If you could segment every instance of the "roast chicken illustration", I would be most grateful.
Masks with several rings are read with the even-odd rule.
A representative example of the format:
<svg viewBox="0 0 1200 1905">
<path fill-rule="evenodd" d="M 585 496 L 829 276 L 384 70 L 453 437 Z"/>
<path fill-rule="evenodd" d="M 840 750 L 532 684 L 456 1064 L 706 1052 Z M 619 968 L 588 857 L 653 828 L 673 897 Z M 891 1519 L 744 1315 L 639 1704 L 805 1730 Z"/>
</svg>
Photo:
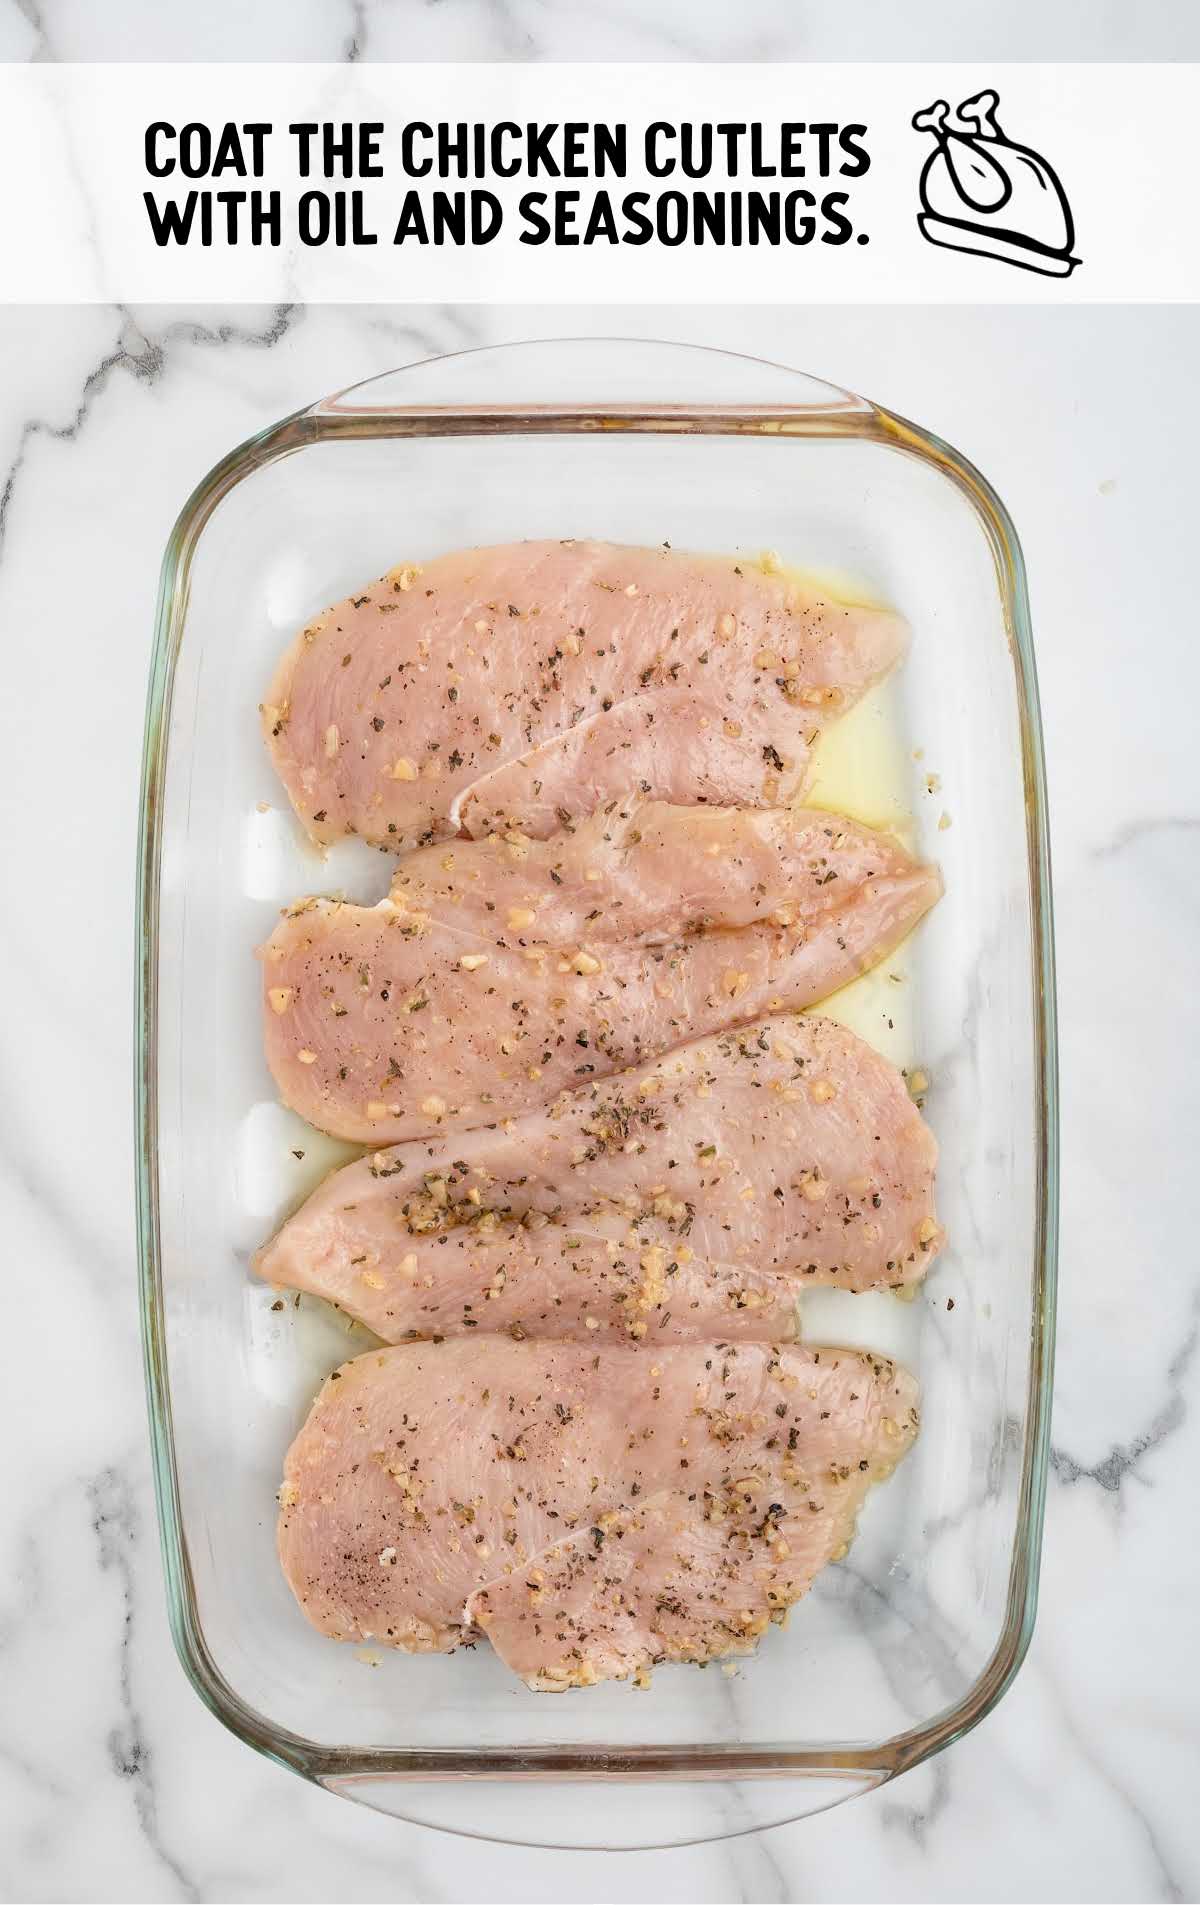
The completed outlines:
<svg viewBox="0 0 1200 1905">
<path fill-rule="evenodd" d="M 917 224 L 931 243 L 996 259 L 1048 275 L 1068 277 L 1079 261 L 1073 254 L 1075 233 L 1071 211 L 1057 174 L 1040 154 L 1007 138 L 997 119 L 998 94 L 988 88 L 963 101 L 953 114 L 947 101 L 939 100 L 913 116 L 914 129 L 931 133 L 937 144 L 924 165 L 919 186 L 922 208 Z"/>
</svg>

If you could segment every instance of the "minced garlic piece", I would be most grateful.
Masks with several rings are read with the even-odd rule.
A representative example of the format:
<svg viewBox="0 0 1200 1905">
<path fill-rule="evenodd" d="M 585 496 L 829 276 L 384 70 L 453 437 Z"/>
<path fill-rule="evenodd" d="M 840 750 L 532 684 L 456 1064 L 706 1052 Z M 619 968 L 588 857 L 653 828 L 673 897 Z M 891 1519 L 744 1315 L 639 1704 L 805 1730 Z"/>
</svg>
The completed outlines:
<svg viewBox="0 0 1200 1905">
<path fill-rule="evenodd" d="M 269 989 L 268 996 L 271 1007 L 276 1014 L 281 1015 L 287 1011 L 294 995 L 294 987 L 275 987 Z"/>
<path fill-rule="evenodd" d="M 418 771 L 412 760 L 406 757 L 400 757 L 394 762 L 389 770 L 390 777 L 397 781 L 411 782 L 416 780 Z"/>
</svg>

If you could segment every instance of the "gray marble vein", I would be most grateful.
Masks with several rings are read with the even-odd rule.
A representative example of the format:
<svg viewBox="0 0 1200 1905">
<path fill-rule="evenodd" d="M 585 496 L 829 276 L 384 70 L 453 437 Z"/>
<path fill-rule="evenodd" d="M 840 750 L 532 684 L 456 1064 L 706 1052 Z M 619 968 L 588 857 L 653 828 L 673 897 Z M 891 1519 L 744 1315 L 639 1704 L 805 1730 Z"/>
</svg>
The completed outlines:
<svg viewBox="0 0 1200 1905">
<path fill-rule="evenodd" d="M 1200 1337 L 1200 1297 L 1193 1299 L 1191 1328 L 1167 1365 L 1165 1380 L 1159 1393 L 1165 1396 L 1147 1427 L 1127 1444 L 1113 1447 L 1103 1459 L 1090 1465 L 1079 1462 L 1061 1447 L 1051 1446 L 1051 1468 L 1058 1481 L 1070 1487 L 1084 1480 L 1093 1482 L 1106 1492 L 1117 1496 L 1130 1479 L 1143 1480 L 1142 1470 L 1147 1456 L 1159 1450 L 1188 1420 L 1188 1395 L 1194 1388 L 1194 1369 Z"/>
<path fill-rule="evenodd" d="M 931 1763 L 928 1796 L 922 1802 L 884 1798 L 879 1808 L 884 1826 L 906 1832 L 922 1852 L 929 1850 L 934 1832 L 951 1803 L 951 1756 L 944 1752 Z"/>
<path fill-rule="evenodd" d="M 106 1741 L 113 1772 L 131 1790 L 138 1823 L 154 1854 L 170 1876 L 174 1895 L 194 1901 L 202 1894 L 164 1844 L 159 1826 L 154 1755 L 134 1692 L 133 1646 L 135 1637 L 136 1588 L 131 1552 L 141 1532 L 139 1500 L 121 1470 L 108 1466 L 88 1482 L 87 1495 L 100 1572 L 113 1574 L 118 1584 L 121 1613 L 118 1690 L 119 1709 Z"/>
<path fill-rule="evenodd" d="M 368 57 L 368 20 L 366 0 L 350 0 L 350 26 L 345 43 L 344 60 L 348 63 L 355 63 Z"/>
<path fill-rule="evenodd" d="M 0 558 L 3 552 L 14 495 L 31 446 L 42 437 L 61 444 L 75 441 L 86 426 L 94 403 L 107 389 L 115 373 L 120 372 L 151 383 L 163 375 L 170 347 L 179 340 L 200 347 L 218 347 L 235 343 L 269 350 L 305 315 L 303 306 L 285 305 L 277 307 L 267 326 L 258 330 L 228 318 L 213 325 L 183 320 L 168 325 L 159 340 L 147 336 L 124 307 L 114 307 L 122 319 L 120 340 L 87 375 L 69 420 L 57 423 L 40 416 L 23 421 L 16 452 L 9 463 L 0 492 Z"/>
<path fill-rule="evenodd" d="M 11 0 L 12 5 L 31 30 L 32 40 L 25 57 L 31 61 L 41 61 L 52 60 L 55 56 L 52 50 L 42 8 L 37 0 Z"/>
<path fill-rule="evenodd" d="M 1135 1794 L 1132 1781 L 1125 1769 L 1115 1770 L 1110 1762 L 1111 1742 L 1099 1742 L 1088 1736 L 1069 1714 L 1067 1698 L 1060 1693 L 1060 1713 L 1064 1727 L 1073 1748 L 1096 1775 L 1112 1801 L 1129 1816 L 1137 1831 L 1144 1839 L 1154 1870 L 1153 1897 L 1175 1902 L 1187 1896 L 1173 1872 L 1169 1869 L 1158 1829 L 1150 1818 L 1148 1809 Z"/>
<path fill-rule="evenodd" d="M 1109 859 L 1163 834 L 1187 836 L 1200 830 L 1200 816 L 1186 815 L 1171 815 L 1155 818 L 1138 818 L 1127 823 L 1116 831 L 1114 835 L 1095 849 L 1095 858 L 1102 860 Z"/>
</svg>

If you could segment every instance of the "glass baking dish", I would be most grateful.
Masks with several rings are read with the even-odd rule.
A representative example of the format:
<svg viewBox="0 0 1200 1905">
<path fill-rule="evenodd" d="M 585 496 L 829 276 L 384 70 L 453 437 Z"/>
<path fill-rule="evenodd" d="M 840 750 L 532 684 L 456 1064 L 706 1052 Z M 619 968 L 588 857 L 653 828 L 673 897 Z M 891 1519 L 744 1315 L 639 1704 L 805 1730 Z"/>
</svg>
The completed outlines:
<svg viewBox="0 0 1200 1905">
<path fill-rule="evenodd" d="M 882 1783 L 954 1741 L 998 1701 L 1021 1663 L 1034 1621 L 1050 1403 L 1057 1203 L 1053 954 L 1041 736 L 1023 567 L 1012 523 L 982 476 L 944 443 L 865 401 L 787 369 L 724 353 L 656 343 L 575 340 L 493 348 L 419 363 L 317 404 L 249 441 L 212 470 L 182 511 L 164 558 L 146 726 L 139 889 L 138 1184 L 144 1341 L 163 1548 L 174 1639 L 187 1674 L 209 1707 L 249 1744 L 326 1787 L 409 1819 L 498 1838 L 558 1845 L 659 1845 L 722 1836 L 810 1813 Z M 525 1691 L 484 1648 L 447 1657 L 363 1656 L 310 1630 L 292 1601 L 274 1557 L 275 1496 L 283 1455 L 324 1373 L 373 1339 L 312 1299 L 284 1304 L 247 1274 L 248 1254 L 344 1151 L 279 1108 L 261 1055 L 254 947 L 285 900 L 312 889 L 378 897 L 387 864 L 360 847 L 320 856 L 303 843 L 260 743 L 256 708 L 277 652 L 312 613 L 397 562 L 472 543 L 571 535 L 715 550 L 773 550 L 899 607 L 914 627 L 912 652 L 887 692 L 921 847 L 942 862 L 947 893 L 910 945 L 890 1029 L 894 1055 L 927 1071 L 926 1113 L 941 1143 L 939 1202 L 951 1246 L 915 1300 L 814 1292 L 805 1301 L 805 1335 L 897 1353 L 922 1380 L 924 1428 L 913 1453 L 869 1503 L 851 1553 L 736 1672 L 661 1669 L 647 1693 L 620 1683 L 554 1697 Z"/>
</svg>

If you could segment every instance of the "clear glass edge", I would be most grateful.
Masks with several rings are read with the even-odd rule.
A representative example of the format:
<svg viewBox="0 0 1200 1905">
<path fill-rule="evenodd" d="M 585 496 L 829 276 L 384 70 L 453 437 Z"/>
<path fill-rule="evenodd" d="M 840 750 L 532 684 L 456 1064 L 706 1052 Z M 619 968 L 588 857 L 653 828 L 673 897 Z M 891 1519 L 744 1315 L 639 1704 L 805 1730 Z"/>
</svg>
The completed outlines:
<svg viewBox="0 0 1200 1905">
<path fill-rule="evenodd" d="M 319 1783 L 361 1775 L 428 1780 L 782 1779 L 845 1772 L 883 1783 L 950 1746 L 983 1719 L 1006 1693 L 1025 1658 L 1035 1623 L 1049 1454 L 1059 1213 L 1057 1017 L 1048 817 L 1043 740 L 1024 562 L 1012 518 L 987 479 L 949 444 L 900 417 L 846 392 L 848 408 L 663 405 L 548 405 L 331 410 L 328 398 L 251 437 L 214 466 L 188 498 L 169 537 L 160 573 L 145 719 L 136 886 L 135 1141 L 141 1331 L 159 1527 L 172 1638 L 183 1669 L 201 1699 L 224 1725 L 263 1755 Z M 197 1618 L 179 1498 L 162 1298 L 157 1177 L 157 977 L 162 788 L 174 671 L 184 622 L 191 557 L 206 522 L 223 497 L 257 468 L 318 441 L 347 437 L 469 434 L 492 430 L 530 434 L 589 429 L 867 439 L 930 463 L 966 495 L 983 525 L 996 565 L 1018 686 L 1032 910 L 1034 1013 L 1038 1052 L 1036 1113 L 1038 1198 L 1028 1414 L 1005 1629 L 988 1664 L 965 1698 L 923 1725 L 876 1744 L 850 1749 L 792 1748 L 782 1742 L 753 1748 L 646 1746 L 604 1752 L 570 1745 L 535 1752 L 329 1748 L 276 1726 L 244 1703 L 216 1668 Z"/>
</svg>

